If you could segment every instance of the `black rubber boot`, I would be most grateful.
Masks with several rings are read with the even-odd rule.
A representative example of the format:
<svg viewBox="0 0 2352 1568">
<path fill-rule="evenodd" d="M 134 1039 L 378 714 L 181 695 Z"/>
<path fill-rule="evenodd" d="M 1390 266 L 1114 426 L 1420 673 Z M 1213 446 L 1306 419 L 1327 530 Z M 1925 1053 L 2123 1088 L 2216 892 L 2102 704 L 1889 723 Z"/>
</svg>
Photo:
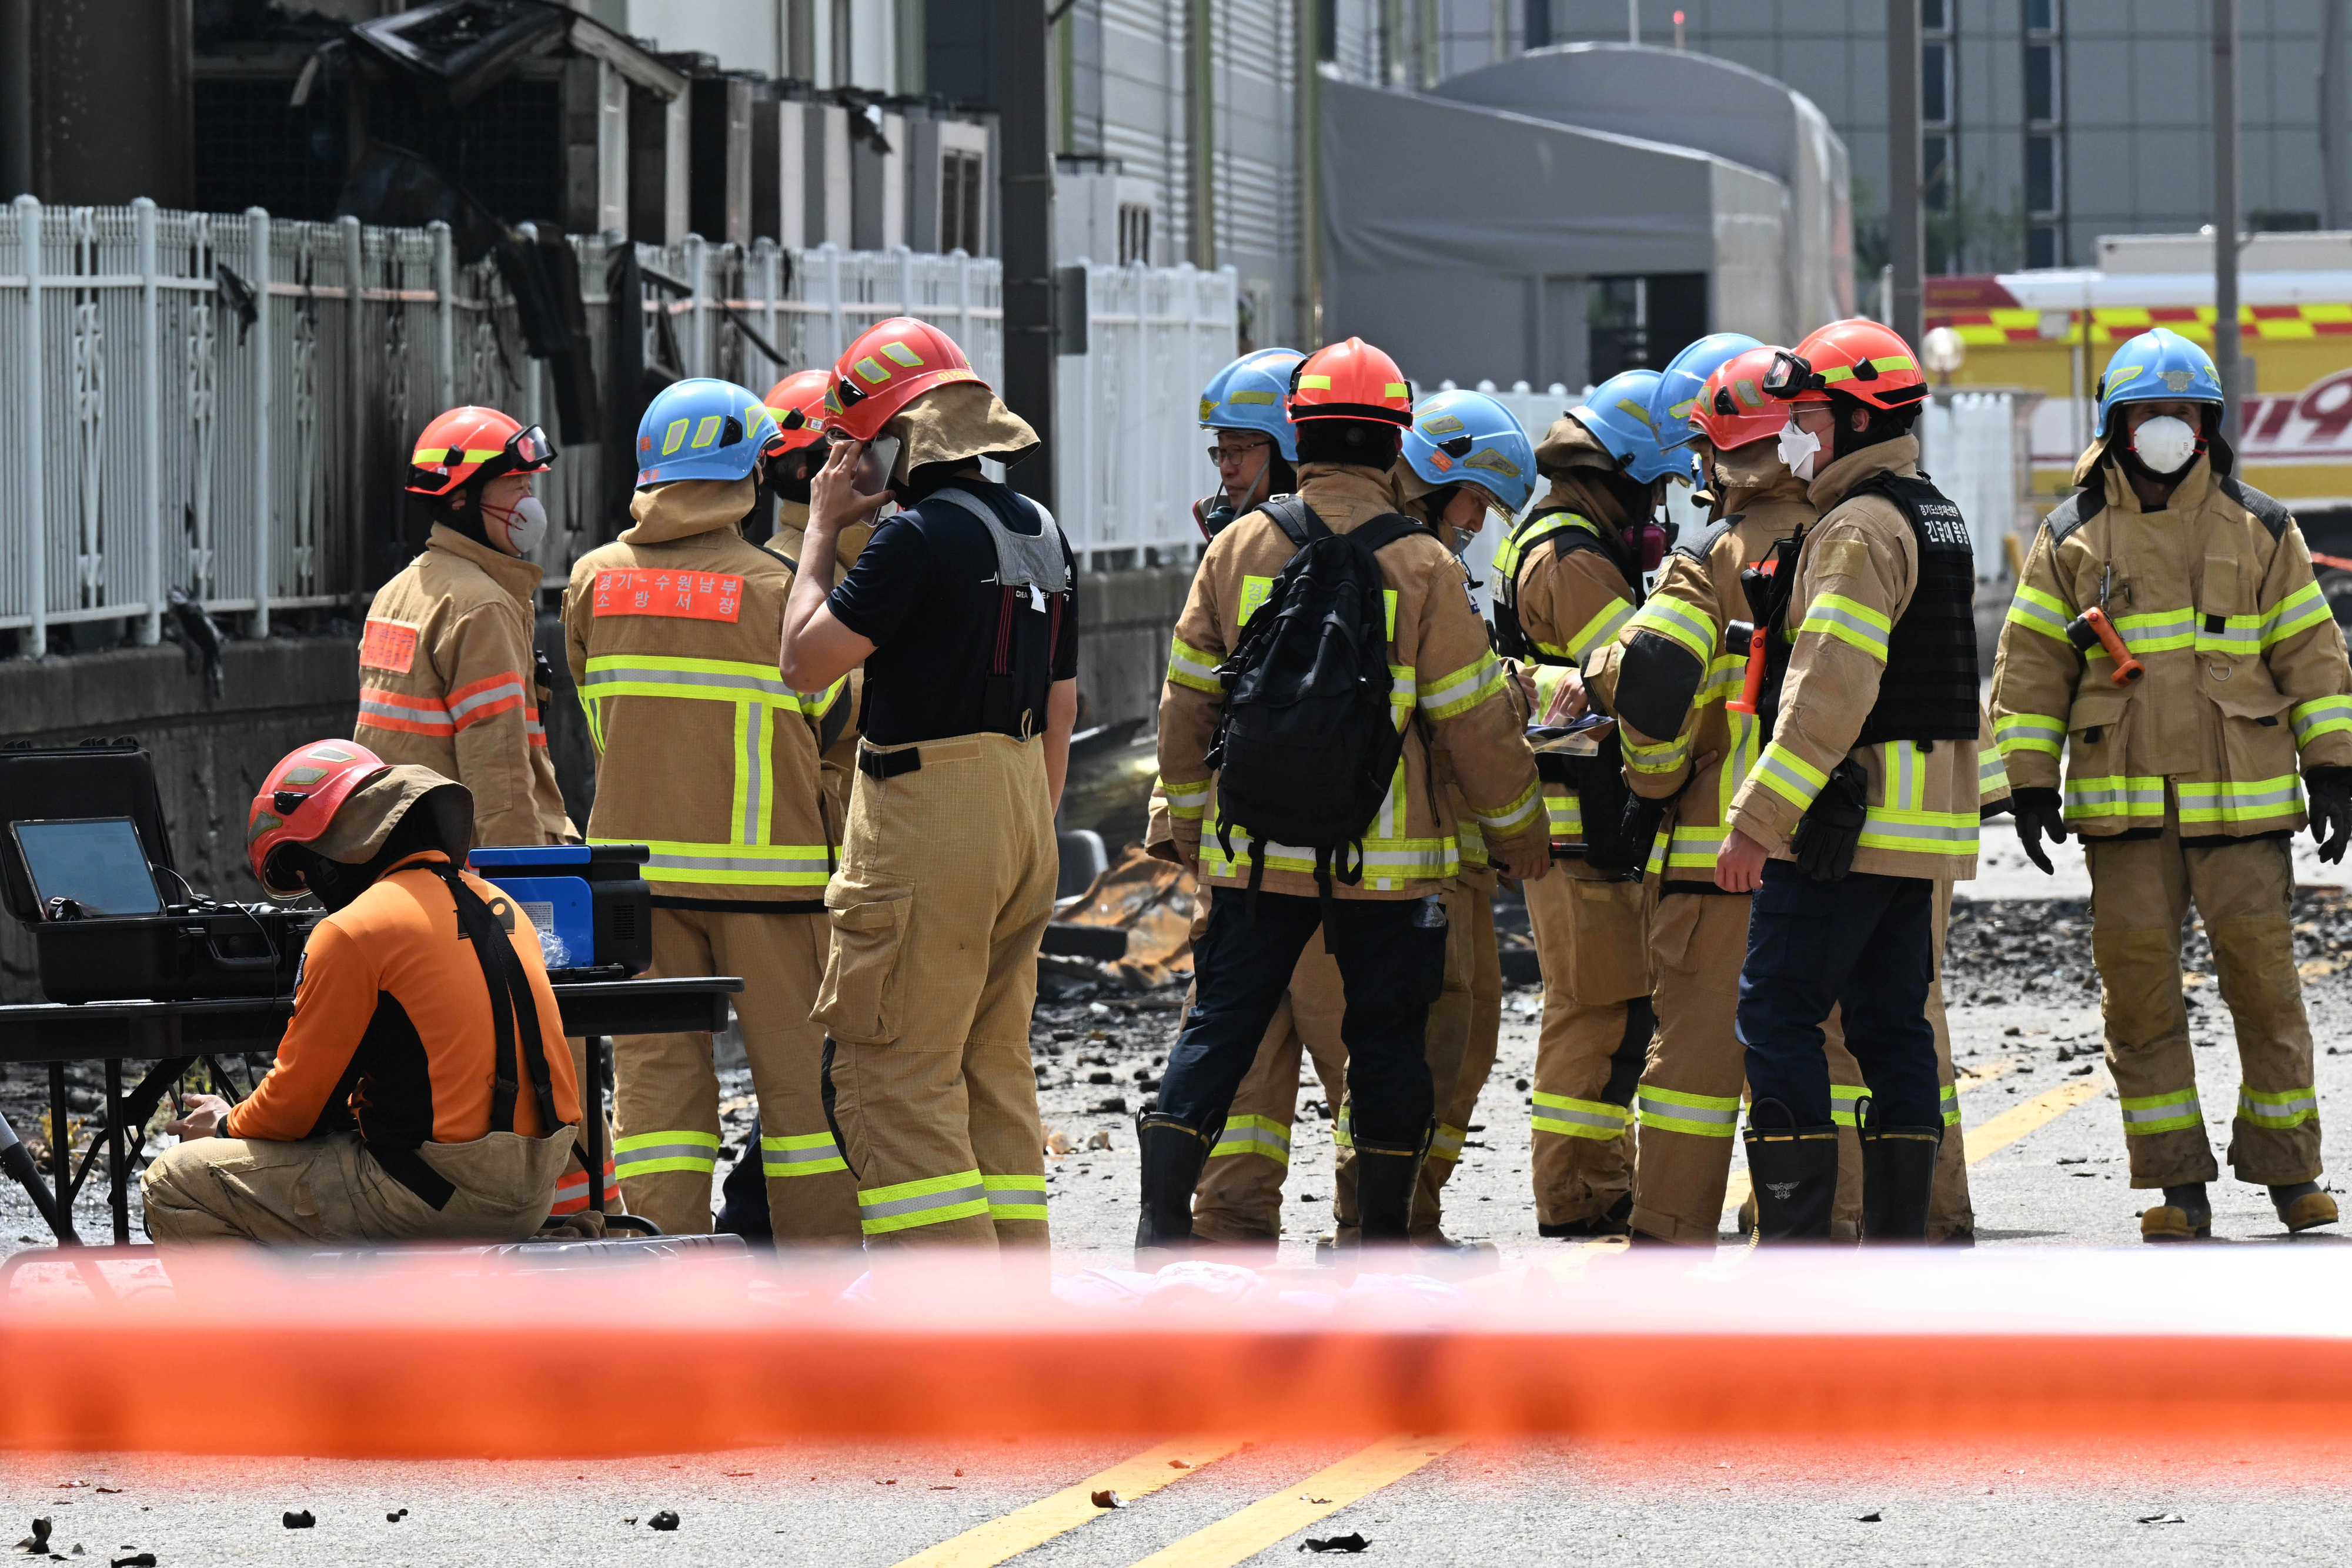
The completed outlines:
<svg viewBox="0 0 2352 1568">
<path fill-rule="evenodd" d="M 1137 1119 L 1141 1194 L 1136 1244 L 1139 1267 L 1157 1268 L 1190 1249 L 1192 1238 L 1192 1208 L 1194 1193 L 1210 1149 L 1210 1137 L 1174 1117 L 1139 1112 Z M 1163 1255 L 1147 1259 L 1148 1251 Z"/>
<path fill-rule="evenodd" d="M 1354 1145 L 1360 1239 L 1364 1245 L 1402 1244 L 1409 1240 L 1411 1210 L 1427 1145 L 1394 1145 L 1370 1142 L 1358 1134 Z"/>
<path fill-rule="evenodd" d="M 1861 1239 L 1864 1245 L 1925 1244 L 1931 1193 L 1942 1127 L 1864 1127 L 1860 1131 L 1863 1162 L 1863 1215 Z"/>
<path fill-rule="evenodd" d="M 1753 1238 L 1759 1244 L 1797 1241 L 1828 1242 L 1839 1174 L 1838 1129 L 1834 1124 L 1798 1127 L 1784 1103 L 1769 1098 L 1754 1104 L 1744 1137 L 1757 1213 Z M 1771 1128 L 1759 1124 L 1769 1106 L 1786 1124 Z"/>
</svg>

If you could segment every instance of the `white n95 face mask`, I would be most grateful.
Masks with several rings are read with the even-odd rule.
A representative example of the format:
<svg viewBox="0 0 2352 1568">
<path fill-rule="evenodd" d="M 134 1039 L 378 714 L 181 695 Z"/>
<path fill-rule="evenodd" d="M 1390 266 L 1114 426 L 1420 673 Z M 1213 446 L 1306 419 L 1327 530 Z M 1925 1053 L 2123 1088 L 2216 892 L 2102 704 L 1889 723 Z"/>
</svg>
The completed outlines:
<svg viewBox="0 0 2352 1568">
<path fill-rule="evenodd" d="M 2149 419 L 2138 425 L 2132 437 L 2132 447 L 2143 465 L 2155 475 L 2168 476 L 2187 466 L 2196 455 L 2197 434 L 2189 424 L 2175 416 L 2162 415 Z"/>
<path fill-rule="evenodd" d="M 1795 477 L 1808 481 L 1814 476 L 1815 465 L 1821 444 L 1819 438 L 1801 428 L 1792 419 L 1778 434 L 1778 451 L 1780 460 Z"/>
<path fill-rule="evenodd" d="M 502 528 L 509 550 L 518 557 L 528 557 L 537 549 L 548 530 L 548 518 L 536 495 L 524 497 L 511 510 L 503 511 L 485 507 L 485 514 Z"/>
</svg>

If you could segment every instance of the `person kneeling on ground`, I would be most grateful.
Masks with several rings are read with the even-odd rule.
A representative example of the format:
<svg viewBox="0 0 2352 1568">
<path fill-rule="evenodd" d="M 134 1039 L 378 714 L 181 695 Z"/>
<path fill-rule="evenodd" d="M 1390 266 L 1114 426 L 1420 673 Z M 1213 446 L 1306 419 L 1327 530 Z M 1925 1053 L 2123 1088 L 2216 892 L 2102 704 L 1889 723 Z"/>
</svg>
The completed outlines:
<svg viewBox="0 0 2352 1568">
<path fill-rule="evenodd" d="M 142 1176 L 147 1228 L 155 1240 L 367 1241 L 417 1238 L 514 1240 L 532 1235 L 548 1217 L 558 1180 L 573 1159 L 579 1105 L 570 1056 L 533 927 L 496 887 L 459 870 L 473 837 L 473 801 L 468 790 L 423 766 L 389 766 L 357 742 L 325 739 L 287 756 L 266 779 L 248 816 L 248 862 L 273 898 L 313 893 L 330 912 L 310 933 L 296 983 L 295 1008 L 272 1067 L 249 1098 L 233 1107 L 215 1095 L 194 1094 L 167 1130 L 183 1138 Z"/>
</svg>

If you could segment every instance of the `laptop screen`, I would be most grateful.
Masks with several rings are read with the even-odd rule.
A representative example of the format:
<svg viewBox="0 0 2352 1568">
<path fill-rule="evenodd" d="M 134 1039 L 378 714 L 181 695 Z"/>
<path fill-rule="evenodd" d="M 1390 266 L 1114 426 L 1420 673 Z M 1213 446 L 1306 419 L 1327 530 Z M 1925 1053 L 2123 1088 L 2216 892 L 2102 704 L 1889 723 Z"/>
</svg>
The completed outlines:
<svg viewBox="0 0 2352 1568">
<path fill-rule="evenodd" d="M 92 915 L 118 916 L 161 914 L 162 905 L 144 851 L 130 817 L 21 821 L 10 825 L 43 911 L 52 899 L 66 898 L 80 904 Z"/>
</svg>

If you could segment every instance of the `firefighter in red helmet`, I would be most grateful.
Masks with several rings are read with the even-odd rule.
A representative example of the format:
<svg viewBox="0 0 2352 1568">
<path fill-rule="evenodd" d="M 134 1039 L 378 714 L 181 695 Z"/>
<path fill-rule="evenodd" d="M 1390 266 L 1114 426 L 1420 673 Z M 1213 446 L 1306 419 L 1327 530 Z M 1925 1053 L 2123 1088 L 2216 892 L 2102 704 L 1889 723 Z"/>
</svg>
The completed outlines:
<svg viewBox="0 0 2352 1568">
<path fill-rule="evenodd" d="M 803 550 L 818 561 L 836 555 L 844 534 L 895 497 L 904 510 L 880 523 L 837 588 L 820 570 L 797 573 L 784 615 L 778 666 L 793 687 L 821 690 L 864 663 L 863 727 L 839 869 L 826 891 L 832 944 L 814 1016 L 825 1029 L 824 1092 L 858 1190 L 859 1225 L 867 1247 L 944 1244 L 1041 1249 L 1048 1238 L 1041 1136 L 1028 1045 L 1039 943 L 1050 915 L 1059 862 L 1054 823 L 1076 711 L 1077 614 L 1075 559 L 1047 510 L 985 476 L 980 460 L 1017 461 L 1039 444 L 1034 432 L 1003 405 L 947 335 L 922 320 L 894 317 L 865 331 L 836 361 L 822 412 L 832 451 L 814 480 Z"/>
<path fill-rule="evenodd" d="M 317 896 L 329 912 L 308 937 L 291 1017 L 273 1065 L 251 1096 L 233 1107 L 214 1095 L 193 1095 L 168 1129 L 184 1140 L 150 1166 L 142 1181 L 148 1231 L 159 1243 L 222 1239 L 321 1242 L 436 1238 L 513 1242 L 533 1234 L 549 1216 L 560 1175 L 572 1171 L 579 1107 L 556 1005 L 532 925 L 499 889 L 460 870 L 475 833 L 468 791 L 425 767 L 388 764 L 357 742 L 324 739 L 286 756 L 265 780 L 248 810 L 247 862 L 272 897 Z"/>
</svg>

